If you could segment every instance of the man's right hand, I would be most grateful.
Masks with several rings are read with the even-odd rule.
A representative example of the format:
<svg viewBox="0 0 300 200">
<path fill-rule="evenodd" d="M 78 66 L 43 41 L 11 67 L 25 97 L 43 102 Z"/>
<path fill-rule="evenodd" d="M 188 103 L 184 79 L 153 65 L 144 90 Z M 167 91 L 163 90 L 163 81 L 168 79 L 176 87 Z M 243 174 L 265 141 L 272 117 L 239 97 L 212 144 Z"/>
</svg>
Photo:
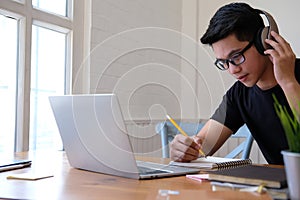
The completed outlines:
<svg viewBox="0 0 300 200">
<path fill-rule="evenodd" d="M 182 162 L 188 162 L 197 159 L 199 156 L 199 150 L 201 147 L 201 145 L 198 137 L 193 138 L 184 136 L 184 135 L 179 134 L 177 135 L 176 135 L 172 142 L 170 144 L 170 157 L 173 161 Z M 197 140 L 197 144 L 196 142 Z"/>
</svg>

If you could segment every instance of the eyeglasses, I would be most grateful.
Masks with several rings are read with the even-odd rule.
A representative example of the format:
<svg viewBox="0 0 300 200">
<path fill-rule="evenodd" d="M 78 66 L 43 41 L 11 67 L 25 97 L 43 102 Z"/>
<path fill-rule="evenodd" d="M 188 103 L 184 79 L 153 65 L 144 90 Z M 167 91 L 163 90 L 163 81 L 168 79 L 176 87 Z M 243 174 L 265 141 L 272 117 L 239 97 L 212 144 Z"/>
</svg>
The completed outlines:
<svg viewBox="0 0 300 200">
<path fill-rule="evenodd" d="M 253 45 L 253 41 L 251 41 L 245 48 L 240 51 L 241 52 L 236 53 L 228 59 L 216 59 L 215 63 L 214 63 L 217 67 L 218 69 L 223 70 L 227 70 L 229 67 L 229 63 L 233 64 L 233 65 L 237 66 L 245 62 L 245 58 L 243 54 Z"/>
</svg>

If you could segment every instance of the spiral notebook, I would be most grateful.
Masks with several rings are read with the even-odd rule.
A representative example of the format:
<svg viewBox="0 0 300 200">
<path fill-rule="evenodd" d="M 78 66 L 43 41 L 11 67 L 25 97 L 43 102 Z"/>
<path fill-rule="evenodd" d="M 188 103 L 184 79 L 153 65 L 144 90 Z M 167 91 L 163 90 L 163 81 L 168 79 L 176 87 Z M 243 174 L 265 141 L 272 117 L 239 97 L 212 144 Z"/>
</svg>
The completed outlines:
<svg viewBox="0 0 300 200">
<path fill-rule="evenodd" d="M 240 159 L 222 158 L 220 157 L 208 156 L 205 158 L 206 157 L 202 157 L 190 162 L 178 162 L 172 161 L 168 164 L 173 165 L 186 167 L 195 168 L 206 170 L 215 170 L 232 168 L 244 166 L 251 165 L 252 163 L 251 159 L 244 159 L 246 160 Z"/>
</svg>

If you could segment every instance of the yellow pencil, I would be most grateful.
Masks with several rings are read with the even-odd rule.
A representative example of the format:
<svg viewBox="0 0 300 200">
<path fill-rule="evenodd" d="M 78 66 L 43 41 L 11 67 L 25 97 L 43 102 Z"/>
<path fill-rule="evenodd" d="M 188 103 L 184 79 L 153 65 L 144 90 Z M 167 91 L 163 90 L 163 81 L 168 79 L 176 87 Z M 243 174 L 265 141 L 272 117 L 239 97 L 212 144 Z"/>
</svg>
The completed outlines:
<svg viewBox="0 0 300 200">
<path fill-rule="evenodd" d="M 168 115 L 166 115 L 166 116 L 171 123 L 176 127 L 181 134 L 187 137 L 189 136 L 184 132 L 186 131 L 183 131 L 181 127 Z M 205 153 L 200 149 L 199 148 L 199 152 L 202 156 L 206 157 Z"/>
</svg>

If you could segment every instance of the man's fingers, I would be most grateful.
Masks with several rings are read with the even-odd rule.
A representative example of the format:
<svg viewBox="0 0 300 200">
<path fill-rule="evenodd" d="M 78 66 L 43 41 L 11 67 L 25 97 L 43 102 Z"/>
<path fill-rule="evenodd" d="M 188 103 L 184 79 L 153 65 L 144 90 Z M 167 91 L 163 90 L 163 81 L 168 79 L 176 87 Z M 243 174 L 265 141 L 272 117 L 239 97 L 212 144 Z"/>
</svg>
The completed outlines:
<svg viewBox="0 0 300 200">
<path fill-rule="evenodd" d="M 198 157 L 199 151 L 199 145 L 195 143 L 193 139 L 192 138 L 181 135 L 177 135 L 171 143 L 170 145 L 171 149 L 170 148 L 171 159 L 175 160 L 176 161 L 185 162 L 189 161 L 194 160 Z"/>
</svg>

